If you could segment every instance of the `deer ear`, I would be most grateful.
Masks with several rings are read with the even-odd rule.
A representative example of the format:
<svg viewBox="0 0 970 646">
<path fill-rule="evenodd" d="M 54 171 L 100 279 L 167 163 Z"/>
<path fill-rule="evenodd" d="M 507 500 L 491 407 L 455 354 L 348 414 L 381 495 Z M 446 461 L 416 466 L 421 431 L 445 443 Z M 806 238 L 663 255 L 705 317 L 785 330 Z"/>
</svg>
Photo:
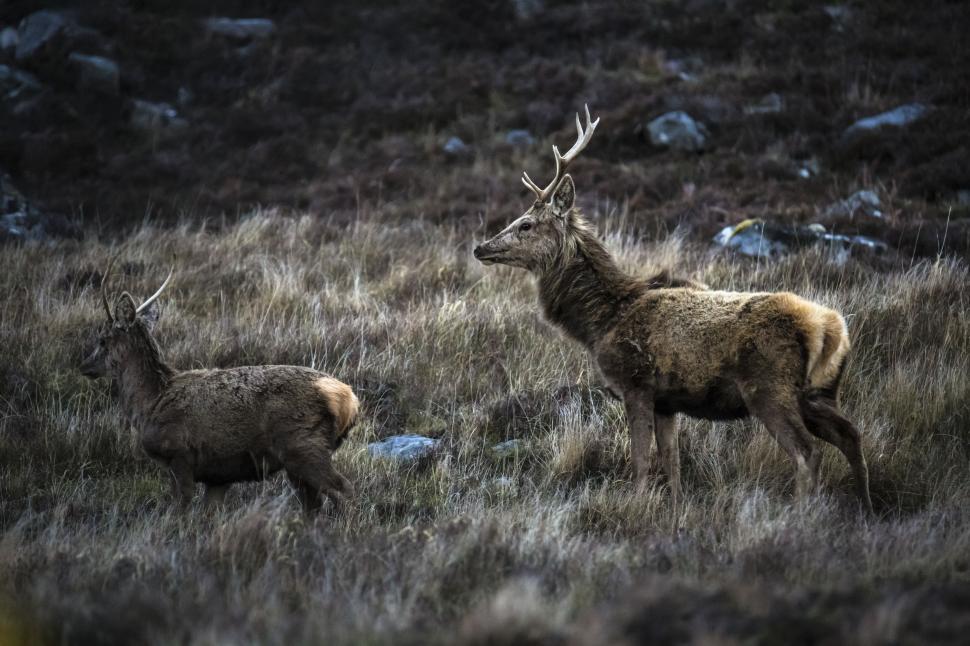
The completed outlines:
<svg viewBox="0 0 970 646">
<path fill-rule="evenodd" d="M 146 326 L 151 333 L 155 328 L 156 327 L 160 317 L 160 307 L 157 300 L 151 302 L 146 309 L 139 313 Z"/>
<path fill-rule="evenodd" d="M 120 323 L 126 326 L 130 325 L 135 322 L 136 314 L 136 306 L 130 294 L 124 292 L 117 298 L 115 308 L 115 320 Z"/>
<path fill-rule="evenodd" d="M 572 179 L 570 175 L 566 174 L 563 178 L 556 190 L 552 198 L 552 203 L 553 212 L 558 216 L 563 217 L 573 208 L 575 200 L 575 187 Z"/>
</svg>

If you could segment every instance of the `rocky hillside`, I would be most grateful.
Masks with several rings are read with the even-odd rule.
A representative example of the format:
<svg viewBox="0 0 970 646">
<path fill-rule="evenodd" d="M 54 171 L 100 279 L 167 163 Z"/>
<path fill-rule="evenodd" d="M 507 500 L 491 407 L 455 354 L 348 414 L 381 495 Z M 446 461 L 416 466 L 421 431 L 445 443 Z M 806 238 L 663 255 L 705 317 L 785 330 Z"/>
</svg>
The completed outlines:
<svg viewBox="0 0 970 646">
<path fill-rule="evenodd" d="M 0 141 L 4 234 L 14 238 L 103 232 L 144 220 L 232 216 L 255 205 L 285 207 L 339 220 L 419 217 L 491 228 L 527 203 L 517 177 L 524 168 L 541 178 L 551 171 L 550 143 L 570 144 L 572 113 L 587 102 L 604 121 L 576 171 L 582 203 L 592 212 L 619 210 L 633 227 L 651 239 L 679 227 L 705 243 L 720 232 L 720 242 L 752 252 L 744 236 L 759 233 L 753 254 L 777 253 L 795 244 L 826 243 L 885 256 L 932 255 L 970 250 L 970 50 L 964 44 L 970 20 L 961 2 L 791 3 L 762 0 L 624 3 L 490 0 L 469 5 L 432 0 L 423 3 L 223 1 L 200 11 L 192 2 L 62 3 L 46 10 L 22 1 L 0 6 Z"/>
</svg>

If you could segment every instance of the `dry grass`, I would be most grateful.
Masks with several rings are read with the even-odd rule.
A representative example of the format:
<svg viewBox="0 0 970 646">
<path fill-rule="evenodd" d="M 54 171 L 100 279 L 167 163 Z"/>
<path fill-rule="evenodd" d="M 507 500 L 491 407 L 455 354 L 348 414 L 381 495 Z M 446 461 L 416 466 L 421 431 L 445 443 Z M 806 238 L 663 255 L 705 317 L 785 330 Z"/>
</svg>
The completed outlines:
<svg viewBox="0 0 970 646">
<path fill-rule="evenodd" d="M 790 289 L 846 312 L 855 344 L 845 389 L 846 410 L 864 432 L 879 518 L 858 517 L 847 467 L 834 450 L 826 449 L 823 492 L 801 505 L 791 501 L 791 465 L 755 423 L 686 422 L 682 446 L 687 507 L 674 534 L 663 483 L 640 495 L 630 483 L 625 426 L 619 404 L 593 397 L 553 398 L 562 385 L 595 386 L 595 371 L 581 351 L 540 322 L 529 279 L 514 270 L 483 269 L 470 258 L 469 240 L 486 232 L 454 231 L 417 222 L 389 228 L 370 219 L 347 230 L 317 219 L 260 213 L 217 232 L 194 224 L 166 230 L 143 227 L 126 240 L 124 288 L 144 297 L 163 278 L 173 252 L 178 256 L 177 279 L 164 300 L 159 339 L 168 360 L 177 367 L 293 363 L 322 368 L 359 387 L 368 415 L 336 458 L 359 491 L 355 504 L 341 518 L 304 518 L 284 478 L 234 488 L 224 509 L 176 512 L 168 502 L 166 476 L 139 451 L 137 437 L 122 421 L 107 384 L 84 381 L 75 366 L 100 314 L 96 289 L 111 246 L 94 242 L 0 249 L 2 359 L 0 373 L 0 641 L 252 643 L 565 643 L 830 641 L 866 643 L 960 639 L 968 627 L 970 508 L 968 405 L 970 401 L 970 277 L 963 263 L 946 259 L 887 272 L 806 252 L 767 266 L 708 255 L 677 240 L 645 244 L 627 234 L 623 215 L 594 217 L 627 268 L 644 274 L 667 265 L 722 289 Z M 496 404 L 526 393 L 546 408 L 526 425 L 527 449 L 504 459 L 490 453 Z M 408 430 L 444 439 L 437 455 L 410 466 L 370 458 L 364 445 L 385 431 L 388 416 Z"/>
</svg>

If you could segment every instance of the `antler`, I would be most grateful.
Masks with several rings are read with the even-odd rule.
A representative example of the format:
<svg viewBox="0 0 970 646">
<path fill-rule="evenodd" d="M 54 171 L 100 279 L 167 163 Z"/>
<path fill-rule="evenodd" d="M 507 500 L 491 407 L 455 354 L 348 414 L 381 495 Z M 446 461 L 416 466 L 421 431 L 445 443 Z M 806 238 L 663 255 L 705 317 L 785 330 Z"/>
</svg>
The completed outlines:
<svg viewBox="0 0 970 646">
<path fill-rule="evenodd" d="M 587 104 L 585 108 L 586 118 L 586 129 L 583 128 L 578 114 L 576 116 L 577 140 L 565 155 L 561 155 L 557 146 L 553 145 L 556 164 L 556 174 L 552 182 L 543 189 L 539 188 L 531 179 L 526 172 L 523 172 L 522 182 L 535 193 L 538 201 L 545 201 L 551 196 L 562 180 L 563 174 L 569 164 L 588 144 L 596 127 L 601 119 L 592 120 Z"/>
<path fill-rule="evenodd" d="M 118 256 L 117 252 L 110 257 L 107 268 L 102 277 L 101 284 L 101 293 L 103 306 L 110 321 L 115 321 L 109 304 L 107 289 L 108 278 L 115 261 Z"/>
<path fill-rule="evenodd" d="M 169 283 L 174 273 L 174 263 L 175 259 L 173 256 L 173 266 L 164 282 L 155 293 L 142 303 L 136 310 L 136 314 L 141 312 L 149 306 L 162 293 Z"/>
</svg>

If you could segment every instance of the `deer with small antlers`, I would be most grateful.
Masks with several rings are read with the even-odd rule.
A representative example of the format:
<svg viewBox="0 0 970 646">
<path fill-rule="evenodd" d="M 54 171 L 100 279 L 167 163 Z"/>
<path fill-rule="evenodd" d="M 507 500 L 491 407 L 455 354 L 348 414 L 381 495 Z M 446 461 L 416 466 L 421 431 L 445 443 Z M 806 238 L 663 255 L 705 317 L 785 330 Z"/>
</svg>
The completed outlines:
<svg viewBox="0 0 970 646">
<path fill-rule="evenodd" d="M 307 511 L 320 507 L 324 495 L 330 498 L 336 510 L 352 491 L 350 483 L 333 466 L 332 455 L 348 435 L 358 416 L 358 400 L 350 387 L 328 375 L 306 367 L 275 365 L 177 371 L 164 362 L 152 334 L 159 317 L 157 299 L 172 279 L 172 271 L 153 295 L 137 307 L 129 292 L 122 292 L 111 309 L 106 286 L 113 259 L 102 279 L 101 299 L 107 319 L 99 328 L 96 346 L 82 363 L 80 372 L 89 378 L 110 377 L 118 384 L 122 406 L 135 427 L 140 430 L 142 446 L 148 455 L 171 472 L 173 495 L 185 505 L 191 500 L 196 481 L 206 484 L 206 502 L 220 502 L 231 483 L 262 479 L 283 468 Z"/>
<path fill-rule="evenodd" d="M 632 460 L 638 482 L 646 482 L 652 437 L 669 483 L 674 509 L 681 495 L 677 413 L 712 420 L 737 419 L 752 415 L 759 419 L 795 463 L 796 494 L 801 497 L 816 488 L 821 455 L 812 436 L 837 446 L 852 468 L 861 504 L 871 513 L 867 468 L 857 428 L 839 412 L 838 392 L 850 343 L 844 319 L 836 312 L 790 293 L 744 293 L 706 290 L 694 284 L 661 283 L 636 278 L 622 271 L 575 206 L 575 186 L 566 168 L 588 144 L 600 119 L 592 121 L 587 106 L 585 129 L 577 116 L 577 141 L 564 156 L 553 146 L 557 174 L 543 189 L 523 173 L 522 181 L 536 196 L 531 208 L 502 231 L 474 249 L 474 256 L 485 264 L 497 263 L 525 269 L 534 274 L 544 316 L 587 349 L 611 389 L 622 398 L 629 428 Z"/>
</svg>

